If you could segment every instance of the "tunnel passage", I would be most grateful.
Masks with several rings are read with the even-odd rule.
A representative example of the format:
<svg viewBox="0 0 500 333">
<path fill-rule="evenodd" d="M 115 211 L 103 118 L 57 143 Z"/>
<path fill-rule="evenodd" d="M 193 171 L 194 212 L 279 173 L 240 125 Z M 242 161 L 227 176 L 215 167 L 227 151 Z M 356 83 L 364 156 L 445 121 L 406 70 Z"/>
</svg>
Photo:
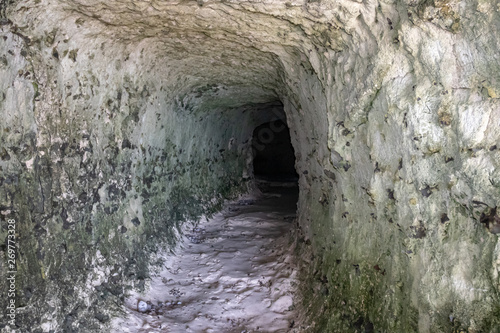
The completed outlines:
<svg viewBox="0 0 500 333">
<path fill-rule="evenodd" d="M 0 147 L 0 216 L 16 221 L 20 239 L 17 266 L 17 305 L 23 306 L 17 317 L 20 331 L 101 332 L 110 313 L 109 308 L 130 288 L 143 288 L 158 244 L 175 245 L 178 226 L 218 210 L 224 201 L 253 188 L 250 174 L 274 171 L 280 158 L 274 153 L 252 156 L 252 131 L 270 121 L 273 114 L 261 112 L 255 118 L 250 108 L 280 99 L 287 115 L 301 190 L 296 219 L 303 232 L 305 265 L 301 275 L 307 278 L 299 287 L 310 322 L 316 323 L 315 332 L 358 332 L 363 329 L 390 332 L 495 331 L 500 325 L 499 307 L 500 245 L 498 237 L 499 159 L 500 64 L 495 60 L 500 46 L 500 18 L 493 1 L 288 1 L 225 1 L 19 0 L 0 4 Z M 267 155 L 274 158 L 271 167 L 258 161 Z M 2 279 L 0 289 L 8 291 L 7 279 Z M 0 306 L 5 310 L 10 299 L 3 297 Z M 0 238 L 7 238 L 7 230 L 1 227 Z"/>
<path fill-rule="evenodd" d="M 280 119 L 278 119 L 259 125 L 253 132 L 252 140 L 253 156 L 253 163 L 254 175 L 258 178 L 286 181 L 296 181 L 298 178 L 295 168 L 295 153 L 291 142 L 289 129 L 285 121 Z"/>
</svg>

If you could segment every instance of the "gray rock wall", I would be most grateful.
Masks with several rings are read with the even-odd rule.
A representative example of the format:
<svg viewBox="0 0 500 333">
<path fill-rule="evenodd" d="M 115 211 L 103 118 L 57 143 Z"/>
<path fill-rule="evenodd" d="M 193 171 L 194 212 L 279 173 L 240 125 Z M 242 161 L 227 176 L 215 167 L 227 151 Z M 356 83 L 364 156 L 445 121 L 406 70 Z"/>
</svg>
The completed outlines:
<svg viewBox="0 0 500 333">
<path fill-rule="evenodd" d="M 250 152 L 252 128 L 239 128 L 240 122 L 257 125 L 260 118 L 268 119 L 254 112 L 260 107 L 222 109 L 215 107 L 202 113 L 192 108 L 188 100 L 169 93 L 170 89 L 154 71 L 146 69 L 133 52 L 95 47 L 102 41 L 93 41 L 89 47 L 62 41 L 57 35 L 49 43 L 35 35 L 29 41 L 13 32 L 11 26 L 3 26 L 2 43 L 2 136 L 1 181 L 2 215 L 17 221 L 18 234 L 17 289 L 18 323 L 23 331 L 89 332 L 102 330 L 100 326 L 107 323 L 112 304 L 120 302 L 128 287 L 142 288 L 148 274 L 149 256 L 152 251 L 175 244 L 178 227 L 186 220 L 195 220 L 203 214 L 210 214 L 220 206 L 222 200 L 247 189 L 249 178 L 243 180 L 243 174 L 248 172 L 246 158 Z M 202 86 L 199 90 L 216 91 L 218 86 Z M 3 224 L 1 239 L 7 239 L 7 225 Z M 8 276 L 2 259 L 3 284 Z M 8 299 L 3 298 L 2 309 L 6 307 Z"/>
<path fill-rule="evenodd" d="M 257 2 L 67 1 L 40 0 L 11 3 L 6 8 L 0 39 L 1 178 L 0 201 L 3 216 L 16 219 L 19 233 L 18 286 L 19 324 L 27 331 L 97 332 L 107 321 L 112 300 L 118 301 L 128 287 L 140 288 L 148 273 L 148 252 L 175 242 L 176 228 L 184 221 L 215 210 L 222 199 L 247 189 L 249 137 L 256 126 L 272 118 L 272 112 L 262 113 L 258 109 L 271 109 L 278 99 L 283 102 L 296 156 L 296 168 L 300 178 L 299 222 L 302 230 L 303 285 L 301 289 L 304 313 L 318 332 L 388 331 L 393 332 L 435 332 L 465 329 L 471 332 L 496 332 L 499 326 L 500 254 L 498 231 L 500 120 L 499 6 L 491 1 L 261 1 Z M 2 223 L 2 240 L 8 232 Z"/>
</svg>

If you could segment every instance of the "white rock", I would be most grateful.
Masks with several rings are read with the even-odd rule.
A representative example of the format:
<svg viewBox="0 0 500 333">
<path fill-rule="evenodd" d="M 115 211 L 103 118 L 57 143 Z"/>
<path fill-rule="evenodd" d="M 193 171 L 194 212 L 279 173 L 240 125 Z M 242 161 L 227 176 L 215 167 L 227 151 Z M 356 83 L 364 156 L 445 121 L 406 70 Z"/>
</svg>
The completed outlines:
<svg viewBox="0 0 500 333">
<path fill-rule="evenodd" d="M 145 302 L 143 301 L 139 301 L 137 306 L 138 310 L 138 311 L 143 312 L 148 312 L 146 311 L 150 310 L 151 306 Z"/>
</svg>

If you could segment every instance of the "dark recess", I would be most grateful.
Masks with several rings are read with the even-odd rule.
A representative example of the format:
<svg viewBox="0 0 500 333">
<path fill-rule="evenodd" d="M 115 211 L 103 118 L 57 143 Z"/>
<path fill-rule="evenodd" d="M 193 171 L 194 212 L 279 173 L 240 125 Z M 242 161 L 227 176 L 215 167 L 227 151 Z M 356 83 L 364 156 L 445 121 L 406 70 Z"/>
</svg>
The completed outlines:
<svg viewBox="0 0 500 333">
<path fill-rule="evenodd" d="M 289 181 L 295 181 L 299 179 L 295 169 L 295 155 L 293 147 L 291 143 L 289 129 L 285 122 L 281 120 L 275 120 L 261 125 L 256 128 L 253 133 L 253 159 L 254 175 L 259 178 L 274 180 Z"/>
</svg>

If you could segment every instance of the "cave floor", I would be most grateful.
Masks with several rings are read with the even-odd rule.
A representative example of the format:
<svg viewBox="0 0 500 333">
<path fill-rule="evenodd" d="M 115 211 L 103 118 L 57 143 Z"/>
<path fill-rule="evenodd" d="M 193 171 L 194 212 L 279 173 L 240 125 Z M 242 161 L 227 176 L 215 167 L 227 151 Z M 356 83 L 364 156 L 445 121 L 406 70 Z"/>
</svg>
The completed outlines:
<svg viewBox="0 0 500 333">
<path fill-rule="evenodd" d="M 295 183 L 276 183 L 266 182 L 261 184 L 262 195 L 249 196 L 227 204 L 223 210 L 210 219 L 204 219 L 196 225 L 185 229 L 184 235 L 174 254 L 167 253 L 159 255 L 164 261 L 163 267 L 150 279 L 146 293 L 133 293 L 126 299 L 123 317 L 114 319 L 111 332 L 218 332 L 300 332 L 295 306 L 294 293 L 297 283 L 297 270 L 290 233 L 294 226 L 298 190 Z M 139 301 L 146 302 L 139 305 L 147 308 L 145 312 L 138 311 Z"/>
</svg>

